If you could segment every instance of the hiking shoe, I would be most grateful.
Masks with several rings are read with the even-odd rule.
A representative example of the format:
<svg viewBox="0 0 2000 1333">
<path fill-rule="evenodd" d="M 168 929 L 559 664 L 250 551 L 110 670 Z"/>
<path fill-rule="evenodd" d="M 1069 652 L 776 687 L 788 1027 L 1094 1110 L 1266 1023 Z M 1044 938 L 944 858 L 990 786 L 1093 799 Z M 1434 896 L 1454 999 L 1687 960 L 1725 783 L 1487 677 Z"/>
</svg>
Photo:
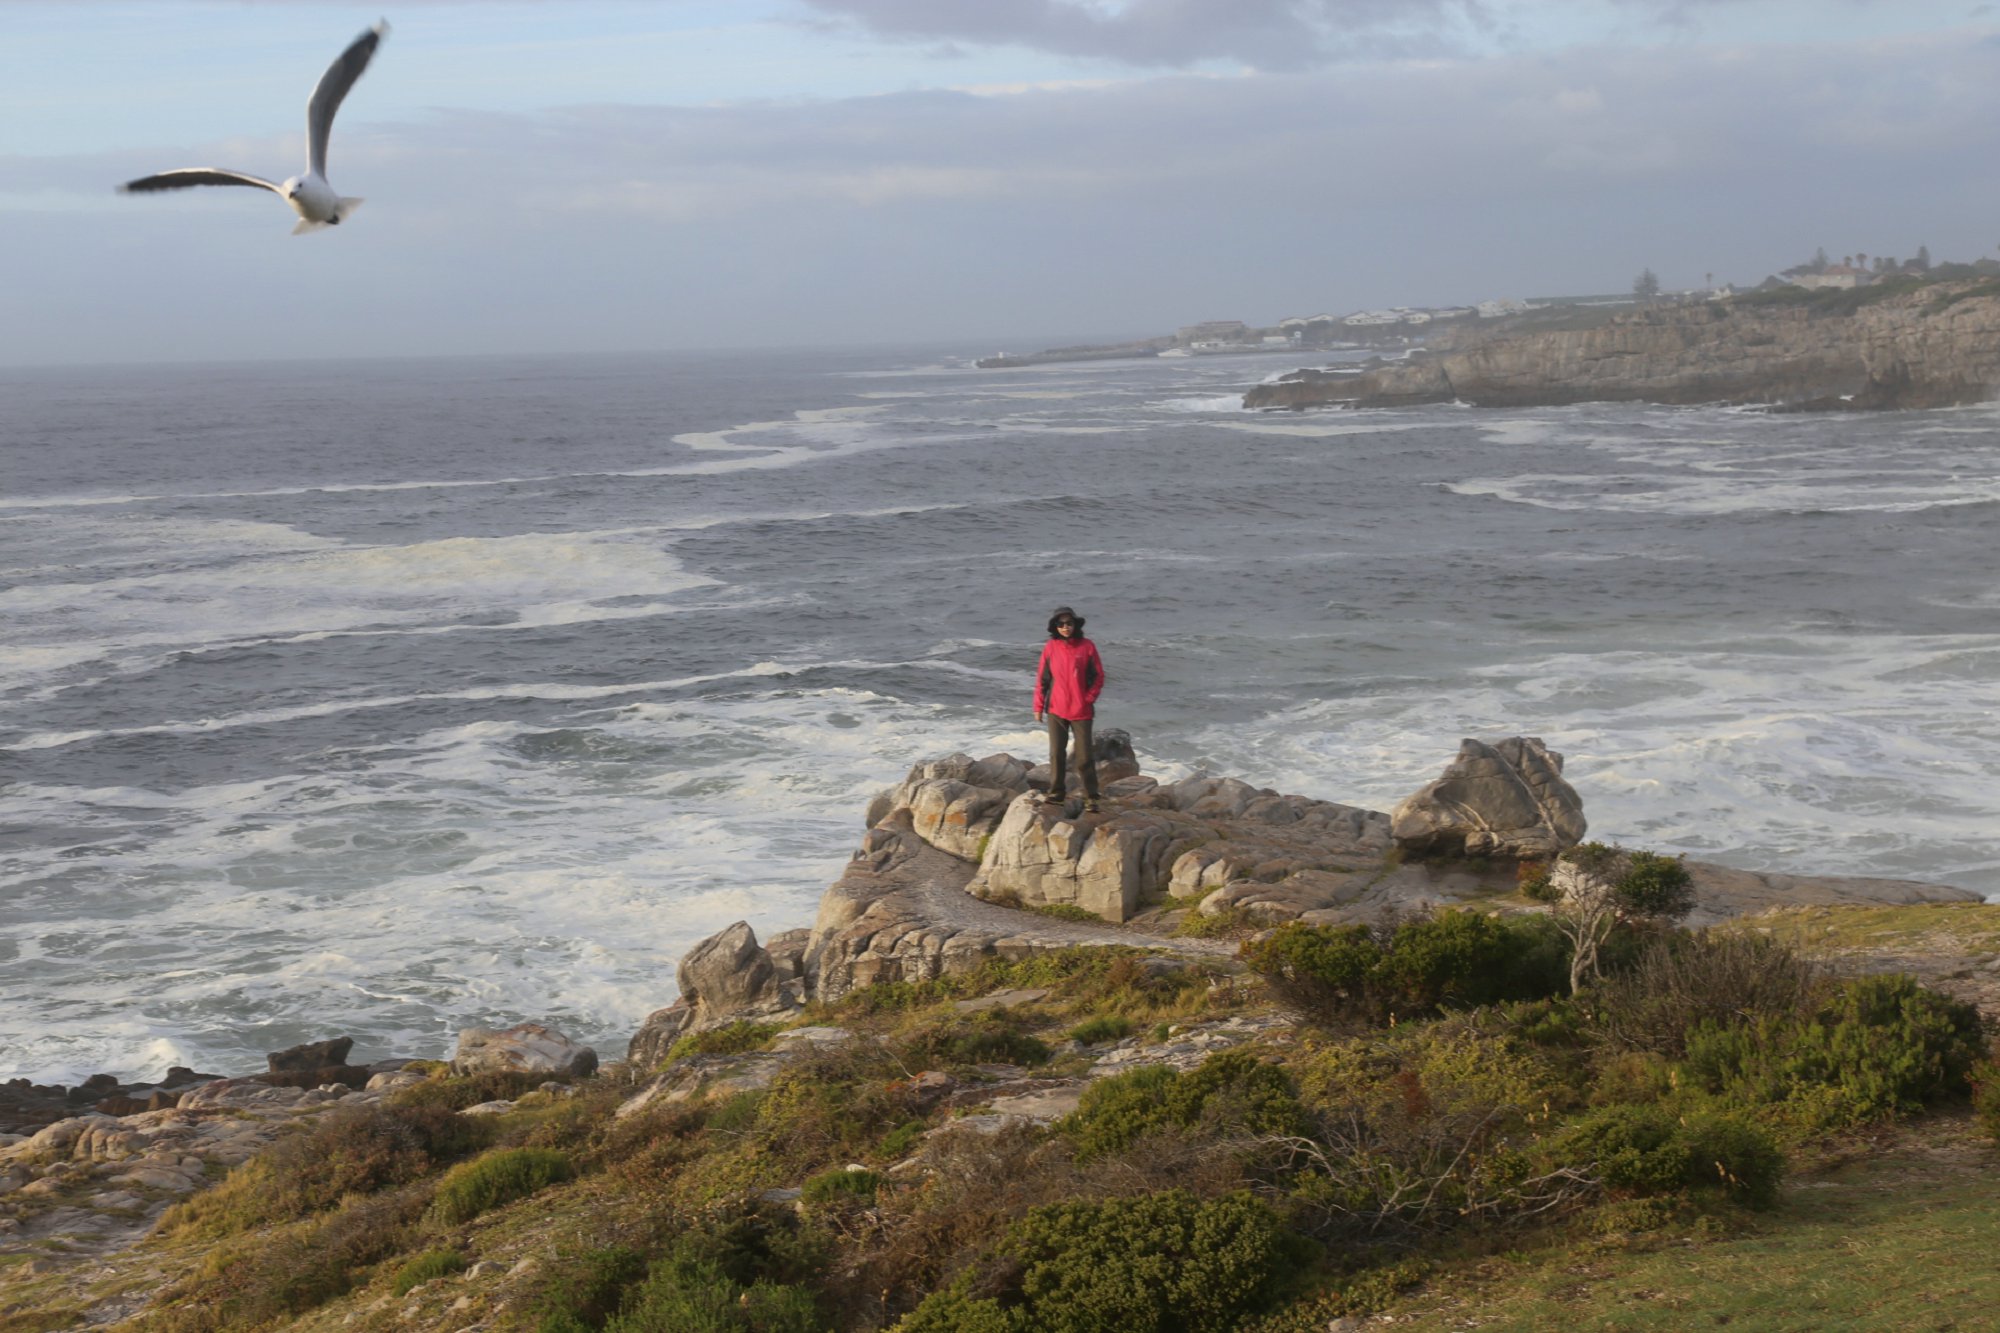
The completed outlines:
<svg viewBox="0 0 2000 1333">
<path fill-rule="evenodd" d="M 1086 813 L 1101 813 L 1101 805 L 1099 799 L 1094 797 L 1090 797 L 1085 799 L 1082 810 Z"/>
<path fill-rule="evenodd" d="M 1054 805 L 1066 805 L 1067 798 L 1066 793 L 1059 791 L 1052 791 L 1045 794 L 1043 798 L 1043 804 Z"/>
</svg>

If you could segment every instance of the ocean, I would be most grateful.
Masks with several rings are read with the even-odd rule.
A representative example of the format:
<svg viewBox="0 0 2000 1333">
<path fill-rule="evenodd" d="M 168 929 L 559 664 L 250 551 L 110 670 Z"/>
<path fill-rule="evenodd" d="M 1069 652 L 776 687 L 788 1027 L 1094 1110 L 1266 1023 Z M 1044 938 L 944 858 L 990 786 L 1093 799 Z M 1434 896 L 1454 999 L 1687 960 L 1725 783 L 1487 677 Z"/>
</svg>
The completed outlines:
<svg viewBox="0 0 2000 1333">
<path fill-rule="evenodd" d="M 1436 774 L 1466 736 L 1538 735 L 1564 754 L 1596 837 L 1753 868 L 1940 880 L 2000 896 L 2000 592 L 2000 410 L 1825 417 L 1641 406 L 1262 415 L 1238 407 L 1245 386 L 1300 364 L 1295 354 L 970 370 L 969 348 L 0 371 L 0 1076 L 157 1078 L 172 1063 L 230 1073 L 294 1042 L 352 1034 L 356 1060 L 449 1054 L 459 1027 L 545 1020 L 615 1058 L 643 1015 L 675 997 L 674 964 L 690 944 L 741 917 L 764 933 L 805 923 L 861 835 L 865 801 L 923 756 L 1040 751 L 1029 679 L 1050 608 L 1076 605 L 1108 668 L 1100 725 L 1129 729 L 1149 773 L 1208 772 L 1382 810 Z"/>
</svg>

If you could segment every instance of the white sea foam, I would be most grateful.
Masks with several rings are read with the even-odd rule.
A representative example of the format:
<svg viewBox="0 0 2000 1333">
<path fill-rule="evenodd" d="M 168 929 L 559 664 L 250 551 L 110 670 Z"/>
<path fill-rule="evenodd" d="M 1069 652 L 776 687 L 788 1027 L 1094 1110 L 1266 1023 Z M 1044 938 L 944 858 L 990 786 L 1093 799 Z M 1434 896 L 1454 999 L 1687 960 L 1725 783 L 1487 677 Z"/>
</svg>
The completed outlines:
<svg viewBox="0 0 2000 1333">
<path fill-rule="evenodd" d="M 24 685 L 53 669 L 84 661 L 124 659 L 159 651 L 381 627 L 436 627 L 502 611 L 540 625 L 616 619 L 639 613 L 631 604 L 596 606 L 604 600 L 668 596 L 714 582 L 688 573 L 657 546 L 616 533 L 581 533 L 449 538 L 403 546 L 361 546 L 307 542 L 297 551 L 250 550 L 231 559 L 222 544 L 201 548 L 191 565 L 161 572 L 120 574 L 84 582 L 27 583 L 0 592 L 0 617 L 9 624 L 10 644 L 0 659 L 0 683 Z"/>
</svg>

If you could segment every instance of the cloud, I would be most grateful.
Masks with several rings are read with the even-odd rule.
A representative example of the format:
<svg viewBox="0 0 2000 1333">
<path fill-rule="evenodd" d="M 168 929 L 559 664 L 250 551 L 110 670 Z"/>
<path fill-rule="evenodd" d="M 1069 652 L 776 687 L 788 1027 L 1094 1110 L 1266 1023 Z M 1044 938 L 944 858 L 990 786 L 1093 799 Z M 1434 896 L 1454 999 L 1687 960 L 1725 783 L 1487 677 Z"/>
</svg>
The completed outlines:
<svg viewBox="0 0 2000 1333">
<path fill-rule="evenodd" d="M 1262 70 L 1296 70 L 1355 56 L 1434 54 L 1455 48 L 1455 35 L 1468 26 L 1485 29 L 1491 22 L 1484 0 L 1125 0 L 1121 5 L 1093 0 L 982 0 L 968 4 L 942 4 L 932 0 L 804 0 L 831 25 L 880 37 L 924 43 L 1021 46 L 1068 56 L 1110 60 L 1141 67 L 1184 68 L 1208 62 L 1231 61 Z"/>
<path fill-rule="evenodd" d="M 283 208 L 251 191 L 135 200 L 109 194 L 133 162 L 290 162 L 299 150 L 288 140 L 156 146 L 117 156 L 0 158 L 0 253 L 17 255 L 6 284 L 19 316 L 0 332 L 0 360 L 127 340 L 134 347 L 256 355 L 326 342 L 352 353 L 912 339 L 982 331 L 1146 333 L 1215 314 L 1261 320 L 1325 309 L 1623 288 L 1646 266 L 1672 287 L 1716 275 L 1750 282 L 1825 245 L 1830 251 L 1972 257 L 1990 248 L 2000 185 L 1977 166 L 2000 155 L 2000 49 L 1958 34 L 1809 48 L 1673 48 L 1404 63 L 1240 77 L 1179 74 L 987 95 L 946 91 L 701 107 L 599 105 L 528 114 L 440 110 L 399 125 L 358 118 L 343 127 L 341 186 L 371 199 L 351 232 L 293 240 Z M 316 316 L 295 326 L 240 323 L 234 305 L 273 290 Z"/>
</svg>

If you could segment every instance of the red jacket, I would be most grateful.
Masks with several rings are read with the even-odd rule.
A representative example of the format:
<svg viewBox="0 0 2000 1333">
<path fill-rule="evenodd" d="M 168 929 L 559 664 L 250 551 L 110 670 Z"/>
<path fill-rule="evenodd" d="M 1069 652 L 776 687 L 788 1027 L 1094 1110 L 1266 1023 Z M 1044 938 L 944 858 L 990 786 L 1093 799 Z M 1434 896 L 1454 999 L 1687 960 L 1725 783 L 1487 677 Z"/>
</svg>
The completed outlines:
<svg viewBox="0 0 2000 1333">
<path fill-rule="evenodd" d="M 1045 642 L 1037 671 L 1033 711 L 1039 714 L 1046 711 L 1071 722 L 1095 717 L 1093 706 L 1102 690 L 1105 678 L 1102 663 L 1094 644 L 1087 638 L 1068 640 L 1053 638 Z"/>
</svg>

